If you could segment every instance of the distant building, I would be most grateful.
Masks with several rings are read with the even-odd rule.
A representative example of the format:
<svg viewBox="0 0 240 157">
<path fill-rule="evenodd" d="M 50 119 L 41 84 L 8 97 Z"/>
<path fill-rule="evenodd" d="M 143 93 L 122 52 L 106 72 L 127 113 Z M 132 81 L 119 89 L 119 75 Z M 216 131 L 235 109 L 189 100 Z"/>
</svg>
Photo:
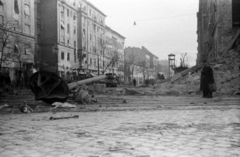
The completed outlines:
<svg viewBox="0 0 240 157">
<path fill-rule="evenodd" d="M 240 0 L 199 0 L 199 12 L 197 13 L 198 23 L 197 31 L 198 37 L 198 48 L 197 63 L 199 63 L 206 59 L 215 59 L 221 56 L 224 50 L 235 33 L 240 27 Z"/>
<path fill-rule="evenodd" d="M 106 69 L 106 72 L 112 73 L 116 73 L 118 75 L 123 79 L 124 75 L 124 49 L 125 37 L 110 28 L 111 27 L 106 26 L 106 47 L 105 52 L 103 57 L 104 65 L 104 69 Z"/>
<path fill-rule="evenodd" d="M 30 72 L 34 63 L 35 45 L 35 4 L 36 0 L 0 0 L 0 59 L 3 61 L 1 65 L 1 70 L 5 70 L 9 72 L 12 81 L 16 82 L 21 70 L 23 73 L 26 84 Z M 4 38 L 6 39 L 4 35 L 6 32 L 9 36 L 8 41 L 4 46 Z M 3 53 L 3 59 L 1 57 Z"/>
<path fill-rule="evenodd" d="M 145 79 L 147 79 L 156 78 L 157 74 L 157 67 L 158 63 L 157 61 L 158 57 L 157 57 L 144 47 L 142 45 L 142 48 L 130 47 L 125 48 L 124 53 L 125 57 L 125 82 L 128 83 L 134 78 L 136 79 L 138 83 L 143 83 Z"/>
<path fill-rule="evenodd" d="M 149 59 L 149 68 L 148 72 L 149 71 L 148 75 L 149 75 L 148 77 L 153 79 L 156 78 L 157 74 L 156 67 L 157 69 L 157 63 L 158 57 L 153 54 L 143 46 L 142 45 L 142 50 L 146 52 L 146 54 L 148 54 L 150 58 Z"/>
</svg>

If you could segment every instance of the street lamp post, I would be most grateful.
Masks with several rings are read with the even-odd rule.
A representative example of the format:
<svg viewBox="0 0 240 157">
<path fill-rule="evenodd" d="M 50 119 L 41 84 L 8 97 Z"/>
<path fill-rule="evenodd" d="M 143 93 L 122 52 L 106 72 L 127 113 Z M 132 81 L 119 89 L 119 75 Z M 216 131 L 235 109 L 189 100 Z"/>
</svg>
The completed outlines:
<svg viewBox="0 0 240 157">
<path fill-rule="evenodd" d="M 173 70 L 175 67 L 175 54 L 172 54 L 172 53 L 168 55 L 169 67 L 169 77 L 171 77 L 171 73 L 170 73 L 172 68 Z"/>
</svg>

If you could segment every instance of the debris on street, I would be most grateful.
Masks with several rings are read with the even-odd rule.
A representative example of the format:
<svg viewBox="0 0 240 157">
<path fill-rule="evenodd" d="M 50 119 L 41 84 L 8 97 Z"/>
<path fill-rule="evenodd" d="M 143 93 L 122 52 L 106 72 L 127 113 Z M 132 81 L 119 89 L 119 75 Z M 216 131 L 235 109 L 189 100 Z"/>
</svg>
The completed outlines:
<svg viewBox="0 0 240 157">
<path fill-rule="evenodd" d="M 77 106 L 72 104 L 65 102 L 66 103 L 56 102 L 51 105 L 54 106 L 54 108 L 74 108 Z"/>
<path fill-rule="evenodd" d="M 25 102 L 23 104 L 19 106 L 19 110 L 23 113 L 29 113 L 33 112 L 33 109 L 32 108 L 28 106 L 27 101 L 23 101 Z"/>
<path fill-rule="evenodd" d="M 74 116 L 60 117 L 50 117 L 49 120 L 54 120 L 67 119 L 75 118 L 79 118 L 79 116 L 78 115 L 74 115 Z"/>
<path fill-rule="evenodd" d="M 10 108 L 14 107 L 7 104 L 5 104 L 0 106 L 0 110 L 6 108 Z"/>
<path fill-rule="evenodd" d="M 240 52 L 239 54 L 240 48 L 236 48 L 238 49 L 234 49 L 227 51 L 229 52 L 225 54 L 224 58 L 219 58 L 217 61 L 211 62 L 211 66 L 213 67 L 215 80 L 217 88 L 217 90 L 214 94 L 225 95 L 236 95 L 240 93 L 240 83 L 239 85 L 240 79 Z M 155 91 L 157 95 L 169 95 L 170 91 L 178 93 L 181 95 L 188 94 L 194 94 L 192 93 L 198 94 L 199 92 L 201 71 L 200 73 L 201 68 L 199 67 L 200 68 L 195 68 L 191 73 L 184 76 L 185 75 L 183 75 L 177 79 L 171 82 L 171 81 L 156 85 L 156 91 Z"/>
</svg>

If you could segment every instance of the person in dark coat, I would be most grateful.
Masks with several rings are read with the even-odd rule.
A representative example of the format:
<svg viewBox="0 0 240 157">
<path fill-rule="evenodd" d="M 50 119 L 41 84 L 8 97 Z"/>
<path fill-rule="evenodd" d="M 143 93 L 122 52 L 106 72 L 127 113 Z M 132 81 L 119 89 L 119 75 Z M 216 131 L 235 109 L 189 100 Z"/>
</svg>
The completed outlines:
<svg viewBox="0 0 240 157">
<path fill-rule="evenodd" d="M 133 82 L 134 87 L 136 87 L 136 79 L 134 77 Z"/>
<path fill-rule="evenodd" d="M 204 64 L 201 72 L 200 85 L 200 91 L 204 92 L 203 93 L 203 98 L 212 98 L 213 96 L 212 97 L 212 93 L 209 89 L 209 85 L 210 83 L 214 83 L 213 69 L 212 69 L 207 61 L 204 61 L 203 64 Z"/>
</svg>

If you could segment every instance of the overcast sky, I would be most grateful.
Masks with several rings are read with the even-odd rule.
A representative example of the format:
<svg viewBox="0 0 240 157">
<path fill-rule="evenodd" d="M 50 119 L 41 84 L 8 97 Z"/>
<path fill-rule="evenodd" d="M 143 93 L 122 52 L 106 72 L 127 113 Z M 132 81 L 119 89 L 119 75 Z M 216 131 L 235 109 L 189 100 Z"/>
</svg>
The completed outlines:
<svg viewBox="0 0 240 157">
<path fill-rule="evenodd" d="M 176 55 L 176 61 L 178 65 L 180 61 L 179 57 L 184 53 L 187 52 L 189 58 L 189 62 L 190 66 L 194 66 L 196 62 L 197 48 L 197 18 L 196 14 L 198 11 L 198 0 L 88 0 L 104 13 L 107 15 L 106 20 L 106 25 L 107 25 L 117 32 L 126 37 L 125 43 L 125 47 L 140 47 L 144 46 L 151 52 L 155 55 L 159 57 L 159 60 L 168 59 L 168 54 L 173 53 Z M 133 25 L 134 21 L 136 22 L 136 25 Z"/>
</svg>

